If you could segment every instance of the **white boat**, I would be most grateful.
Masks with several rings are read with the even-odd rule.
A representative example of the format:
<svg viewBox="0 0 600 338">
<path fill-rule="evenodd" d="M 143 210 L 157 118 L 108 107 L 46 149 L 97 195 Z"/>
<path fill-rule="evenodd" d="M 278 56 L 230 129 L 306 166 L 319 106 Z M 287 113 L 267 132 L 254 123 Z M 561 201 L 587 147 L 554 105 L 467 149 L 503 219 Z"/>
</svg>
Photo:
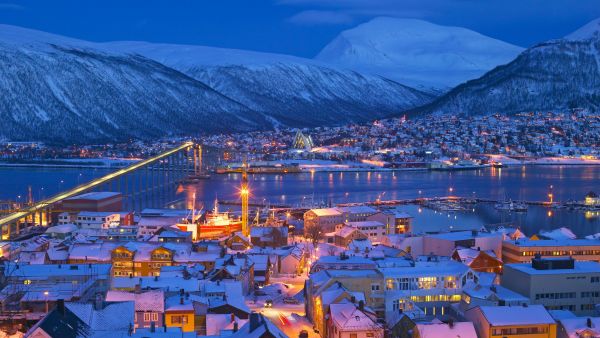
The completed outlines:
<svg viewBox="0 0 600 338">
<path fill-rule="evenodd" d="M 528 208 L 529 207 L 525 204 L 526 203 L 509 200 L 510 201 L 506 201 L 498 203 L 495 206 L 496 209 L 502 211 L 526 212 L 527 212 Z"/>
</svg>

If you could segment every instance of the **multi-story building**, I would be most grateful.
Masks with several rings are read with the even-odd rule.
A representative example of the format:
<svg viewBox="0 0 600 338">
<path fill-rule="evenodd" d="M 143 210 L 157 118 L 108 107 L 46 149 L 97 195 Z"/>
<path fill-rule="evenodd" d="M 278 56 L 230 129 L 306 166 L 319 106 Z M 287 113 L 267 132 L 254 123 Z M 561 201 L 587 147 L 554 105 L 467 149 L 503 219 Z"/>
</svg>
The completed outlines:
<svg viewBox="0 0 600 338">
<path fill-rule="evenodd" d="M 337 225 L 350 222 L 363 222 L 369 220 L 370 217 L 377 214 L 383 214 L 376 209 L 366 206 L 352 206 L 350 207 L 329 208 L 315 209 L 311 209 L 304 214 L 304 225 L 305 229 L 315 226 L 320 227 L 324 233 L 334 232 Z"/>
<path fill-rule="evenodd" d="M 120 223 L 120 213 L 104 212 L 97 212 L 83 211 L 78 213 L 75 219 L 74 223 L 82 229 L 94 229 L 98 230 L 103 229 L 107 229 L 118 226 Z"/>
<path fill-rule="evenodd" d="M 385 289 L 385 310 L 386 314 L 397 312 L 403 303 L 411 300 L 424 311 L 426 315 L 443 316 L 447 314 L 451 303 L 458 303 L 461 299 L 462 289 L 466 286 L 477 282 L 477 276 L 468 266 L 452 260 L 438 261 L 421 261 L 413 262 L 409 265 L 394 267 L 385 267 L 379 268 L 384 277 Z"/>
<path fill-rule="evenodd" d="M 518 240 L 507 240 L 502 243 L 502 258 L 505 263 L 522 263 L 529 262 L 538 254 L 542 256 L 563 258 L 572 257 L 576 260 L 581 261 L 600 261 L 600 240 L 586 239 L 571 239 L 549 240 L 536 240 L 520 239 Z"/>
<path fill-rule="evenodd" d="M 555 321 L 544 307 L 540 305 L 506 307 L 484 306 L 471 308 L 465 312 L 465 318 L 472 322 L 479 338 L 556 338 L 557 332 L 557 326 Z"/>
<path fill-rule="evenodd" d="M 501 285 L 511 290 L 519 293 L 530 299 L 532 304 L 540 304 L 551 310 L 568 310 L 577 314 L 586 315 L 593 313 L 595 305 L 600 303 L 600 262 L 576 261 L 572 258 L 542 258 L 538 256 L 530 263 L 518 263 L 505 265 Z"/>
<path fill-rule="evenodd" d="M 387 233 L 387 227 L 385 224 L 378 221 L 363 221 L 359 222 L 349 222 L 345 223 L 346 225 L 357 229 L 367 236 L 368 239 L 373 243 L 380 243 L 384 237 Z"/>
</svg>

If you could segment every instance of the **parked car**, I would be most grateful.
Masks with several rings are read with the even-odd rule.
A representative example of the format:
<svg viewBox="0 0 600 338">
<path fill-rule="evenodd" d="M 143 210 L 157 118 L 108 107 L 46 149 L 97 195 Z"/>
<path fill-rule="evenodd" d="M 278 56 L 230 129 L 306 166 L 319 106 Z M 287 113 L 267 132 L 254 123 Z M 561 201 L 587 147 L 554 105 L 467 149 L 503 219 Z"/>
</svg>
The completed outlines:
<svg viewBox="0 0 600 338">
<path fill-rule="evenodd" d="M 271 308 L 273 304 L 273 301 L 270 299 L 269 299 L 265 301 L 264 306 L 266 308 Z"/>
</svg>

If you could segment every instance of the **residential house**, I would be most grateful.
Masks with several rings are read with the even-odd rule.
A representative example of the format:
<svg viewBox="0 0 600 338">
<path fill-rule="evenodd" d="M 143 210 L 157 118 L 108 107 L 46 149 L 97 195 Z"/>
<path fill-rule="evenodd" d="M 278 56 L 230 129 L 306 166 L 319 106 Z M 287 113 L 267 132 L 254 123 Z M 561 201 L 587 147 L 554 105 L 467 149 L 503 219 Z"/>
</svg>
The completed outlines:
<svg viewBox="0 0 600 338">
<path fill-rule="evenodd" d="M 471 308 L 465 312 L 465 318 L 472 322 L 479 338 L 552 338 L 557 338 L 557 324 L 545 308 L 541 305 L 521 306 L 508 307 L 484 306 Z"/>
</svg>

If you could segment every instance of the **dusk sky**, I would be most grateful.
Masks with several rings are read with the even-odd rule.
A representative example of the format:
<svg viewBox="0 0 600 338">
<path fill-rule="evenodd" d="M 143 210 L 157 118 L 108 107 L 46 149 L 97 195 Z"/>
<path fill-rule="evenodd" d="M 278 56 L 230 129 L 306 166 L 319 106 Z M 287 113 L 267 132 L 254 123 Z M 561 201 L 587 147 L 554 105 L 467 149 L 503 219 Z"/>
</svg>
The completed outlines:
<svg viewBox="0 0 600 338">
<path fill-rule="evenodd" d="M 0 1 L 0 23 L 22 26 L 93 41 L 132 40 L 193 44 L 291 54 L 306 57 L 312 57 L 342 30 L 350 28 L 377 16 L 386 16 L 423 19 L 437 24 L 462 26 L 511 43 L 525 47 L 544 40 L 561 37 L 600 16 L 600 4 L 598 0 L 504 0 L 500 1 L 470 0 L 283 0 L 276 1 L 256 0 L 179 1 L 137 0 L 133 1 L 115 0 L 51 0 Z"/>
</svg>

